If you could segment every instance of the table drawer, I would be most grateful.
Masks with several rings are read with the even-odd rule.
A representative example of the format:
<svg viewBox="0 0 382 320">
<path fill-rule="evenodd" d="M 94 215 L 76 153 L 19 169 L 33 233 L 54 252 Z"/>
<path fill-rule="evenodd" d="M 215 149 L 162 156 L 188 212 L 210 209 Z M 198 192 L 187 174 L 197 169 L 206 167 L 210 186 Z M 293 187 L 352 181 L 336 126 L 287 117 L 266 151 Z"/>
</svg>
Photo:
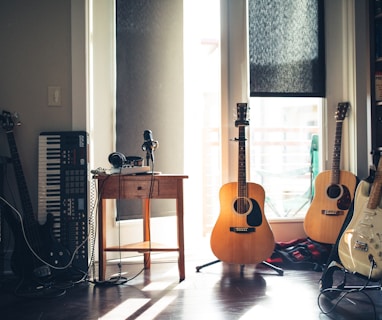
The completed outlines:
<svg viewBox="0 0 382 320">
<path fill-rule="evenodd" d="M 128 180 L 130 181 L 123 181 L 121 184 L 123 194 L 129 198 L 147 198 L 151 197 L 154 198 L 158 197 L 158 181 L 146 181 L 136 180 L 138 181 L 132 180 Z M 151 190 L 151 195 L 150 192 L 150 188 Z"/>
</svg>

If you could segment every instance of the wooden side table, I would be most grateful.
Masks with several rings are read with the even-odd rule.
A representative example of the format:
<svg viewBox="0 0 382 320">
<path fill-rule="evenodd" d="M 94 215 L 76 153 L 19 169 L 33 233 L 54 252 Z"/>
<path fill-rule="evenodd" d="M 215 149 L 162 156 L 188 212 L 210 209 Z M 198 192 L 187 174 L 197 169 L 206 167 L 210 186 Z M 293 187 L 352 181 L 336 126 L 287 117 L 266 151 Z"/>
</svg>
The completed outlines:
<svg viewBox="0 0 382 320">
<path fill-rule="evenodd" d="M 185 278 L 184 245 L 183 199 L 183 180 L 189 177 L 182 175 L 169 175 L 165 174 L 153 175 L 124 175 L 115 174 L 111 175 L 97 175 L 93 177 L 98 180 L 98 189 L 100 201 L 98 207 L 98 223 L 99 245 L 99 280 L 105 280 L 106 264 L 106 252 L 111 251 L 131 251 L 144 253 L 144 265 L 146 269 L 150 268 L 150 252 L 159 251 L 178 251 L 179 255 L 178 260 L 179 277 L 182 282 Z M 142 215 L 143 221 L 143 242 L 127 244 L 119 246 L 107 246 L 106 239 L 106 199 L 142 199 L 143 205 Z M 177 235 L 177 245 L 171 247 L 156 243 L 151 242 L 150 235 L 150 199 L 176 199 Z"/>
</svg>

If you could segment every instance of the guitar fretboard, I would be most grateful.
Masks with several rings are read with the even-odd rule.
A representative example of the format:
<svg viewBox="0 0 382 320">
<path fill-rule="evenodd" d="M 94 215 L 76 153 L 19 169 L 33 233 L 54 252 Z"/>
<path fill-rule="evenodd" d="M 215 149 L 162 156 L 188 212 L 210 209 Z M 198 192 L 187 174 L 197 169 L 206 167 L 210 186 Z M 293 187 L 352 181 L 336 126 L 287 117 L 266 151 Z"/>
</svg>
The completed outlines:
<svg viewBox="0 0 382 320">
<path fill-rule="evenodd" d="M 343 122 L 350 105 L 348 102 L 340 102 L 337 107 L 335 116 L 336 122 L 336 128 L 334 145 L 332 162 L 331 179 L 331 185 L 338 185 L 340 181 L 340 168 L 341 152 L 342 136 Z"/>
<path fill-rule="evenodd" d="M 332 175 L 331 180 L 332 184 L 339 184 L 340 178 L 340 168 L 341 150 L 342 136 L 343 120 L 338 120 L 336 123 L 336 129 L 334 145 L 332 164 Z"/>
<path fill-rule="evenodd" d="M 243 126 L 239 126 L 239 136 L 238 140 L 239 146 L 238 158 L 239 156 L 238 163 L 238 194 L 239 198 L 247 197 L 247 192 L 246 171 L 246 149 L 245 144 L 246 140 L 245 135 L 245 127 Z"/>
<path fill-rule="evenodd" d="M 14 168 L 16 178 L 20 196 L 23 210 L 23 217 L 24 221 L 23 222 L 25 226 L 31 225 L 35 220 L 33 212 L 33 208 L 31 202 L 27 186 L 20 159 L 17 148 L 16 143 L 14 136 L 13 131 L 7 131 L 7 137 L 9 146 Z"/>
</svg>

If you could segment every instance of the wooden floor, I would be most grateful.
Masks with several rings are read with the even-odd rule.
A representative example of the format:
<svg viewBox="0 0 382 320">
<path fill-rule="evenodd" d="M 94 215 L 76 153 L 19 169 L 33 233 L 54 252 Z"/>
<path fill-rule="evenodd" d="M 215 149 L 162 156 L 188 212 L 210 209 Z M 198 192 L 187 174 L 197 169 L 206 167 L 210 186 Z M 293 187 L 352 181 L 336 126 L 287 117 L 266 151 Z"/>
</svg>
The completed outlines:
<svg viewBox="0 0 382 320">
<path fill-rule="evenodd" d="M 322 272 L 292 270 L 284 269 L 284 276 L 264 266 L 245 266 L 242 270 L 240 266 L 217 263 L 196 272 L 196 267 L 213 260 L 213 256 L 193 254 L 186 255 L 186 279 L 179 284 L 176 255 L 168 254 L 154 254 L 151 269 L 142 271 L 141 257 L 126 260 L 122 264 L 119 272 L 118 264 L 110 262 L 107 269 L 107 278 L 114 277 L 103 283 L 95 283 L 90 280 L 75 284 L 67 282 L 58 283 L 50 288 L 41 289 L 33 288 L 24 292 L 17 287 L 17 282 L 10 277 L 3 277 L 0 289 L 0 318 L 4 320 L 9 319 L 40 319 L 71 319 L 111 319 L 115 320 L 130 319 L 291 319 L 315 320 L 334 319 L 382 319 L 382 294 L 380 290 L 372 290 L 349 292 L 345 295 L 335 292 L 325 295 L 320 295 L 319 282 Z M 356 285 L 360 279 L 349 277 L 348 283 Z M 333 281 L 337 281 L 338 275 L 334 274 Z M 16 292 L 22 295 L 17 297 Z"/>
</svg>

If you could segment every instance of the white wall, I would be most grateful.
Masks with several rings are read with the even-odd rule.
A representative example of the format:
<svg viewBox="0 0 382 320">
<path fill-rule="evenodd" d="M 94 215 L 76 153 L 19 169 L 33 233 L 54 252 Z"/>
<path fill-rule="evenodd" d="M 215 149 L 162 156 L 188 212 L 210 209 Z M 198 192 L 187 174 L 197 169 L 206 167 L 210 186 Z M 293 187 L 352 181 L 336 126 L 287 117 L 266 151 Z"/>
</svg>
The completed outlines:
<svg viewBox="0 0 382 320">
<path fill-rule="evenodd" d="M 5 110 L 19 113 L 22 125 L 14 129 L 14 134 L 26 181 L 34 210 L 37 211 L 37 201 L 38 179 L 37 174 L 38 162 L 38 135 L 43 131 L 57 131 L 72 130 L 72 119 L 71 28 L 70 24 L 71 14 L 70 2 L 65 0 L 55 1 L 45 0 L 35 1 L 15 0 L 17 1 L 1 0 L 0 5 L 0 111 Z M 48 107 L 48 86 L 60 86 L 62 105 L 58 107 Z M 5 135 L 0 134 L 0 155 L 9 155 L 8 145 L 5 139 Z M 8 190 L 14 197 L 18 198 L 18 189 Z M 77 129 L 85 130 L 85 124 L 77 126 Z"/>
</svg>

